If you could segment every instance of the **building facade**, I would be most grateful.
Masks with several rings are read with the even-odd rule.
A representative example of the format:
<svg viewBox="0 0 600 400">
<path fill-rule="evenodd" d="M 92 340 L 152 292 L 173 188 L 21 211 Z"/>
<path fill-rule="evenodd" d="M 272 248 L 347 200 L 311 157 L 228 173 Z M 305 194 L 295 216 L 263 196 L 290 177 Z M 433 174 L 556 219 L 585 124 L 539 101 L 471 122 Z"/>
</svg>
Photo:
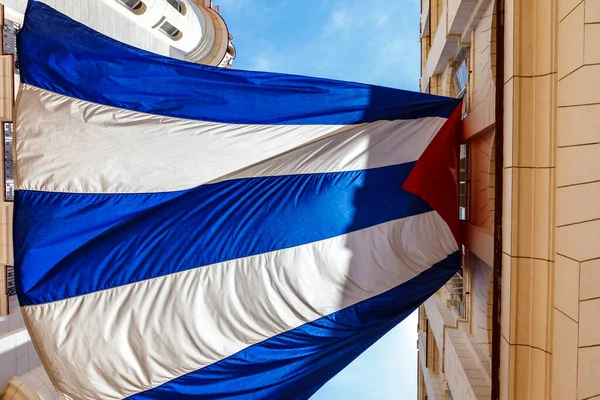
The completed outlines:
<svg viewBox="0 0 600 400">
<path fill-rule="evenodd" d="M 23 21 L 27 0 L 0 0 L 0 24 L 2 28 L 0 64 L 0 121 L 4 135 L 4 162 L 0 172 L 0 179 L 5 187 L 0 196 L 0 398 L 8 399 L 50 400 L 59 398 L 44 370 L 24 324 L 19 307 L 14 285 L 12 238 L 12 217 L 14 190 L 12 167 L 12 155 L 13 109 L 19 83 L 19 64 L 16 49 L 16 36 Z M 45 0 L 43 1 L 70 17 L 122 42 L 156 53 L 201 64 L 230 68 L 235 57 L 235 48 L 232 43 L 233 38 L 219 12 L 219 7 L 208 0 Z"/>
<path fill-rule="evenodd" d="M 419 309 L 419 399 L 490 399 L 492 382 L 499 379 L 499 399 L 600 400 L 600 191 L 600 0 L 504 0 L 504 44 L 501 58 L 496 45 L 496 0 L 422 0 L 421 34 L 422 64 L 421 90 L 434 94 L 464 97 L 460 184 L 462 231 L 465 252 L 462 271 Z M 495 179 L 496 163 L 502 163 L 502 272 L 498 294 L 493 281 Z M 495 160 L 496 90 L 503 90 L 503 159 Z M 494 327 L 499 325 L 499 358 L 492 357 Z M 493 298 L 498 295 L 502 313 L 496 326 L 493 312 Z M 497 80 L 497 65 L 503 65 L 503 79 Z M 491 365 L 498 361 L 498 375 Z"/>
</svg>

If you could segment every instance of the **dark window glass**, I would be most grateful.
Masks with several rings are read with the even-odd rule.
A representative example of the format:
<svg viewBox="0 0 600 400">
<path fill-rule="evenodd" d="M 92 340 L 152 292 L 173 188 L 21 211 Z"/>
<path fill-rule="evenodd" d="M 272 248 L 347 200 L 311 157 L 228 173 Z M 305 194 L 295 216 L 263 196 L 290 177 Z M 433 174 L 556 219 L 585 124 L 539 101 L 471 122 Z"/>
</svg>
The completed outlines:
<svg viewBox="0 0 600 400">
<path fill-rule="evenodd" d="M 180 31 L 175 27 L 171 24 L 169 22 L 165 21 L 160 27 L 161 30 L 168 35 L 174 38 L 176 38 L 180 33 Z"/>
</svg>

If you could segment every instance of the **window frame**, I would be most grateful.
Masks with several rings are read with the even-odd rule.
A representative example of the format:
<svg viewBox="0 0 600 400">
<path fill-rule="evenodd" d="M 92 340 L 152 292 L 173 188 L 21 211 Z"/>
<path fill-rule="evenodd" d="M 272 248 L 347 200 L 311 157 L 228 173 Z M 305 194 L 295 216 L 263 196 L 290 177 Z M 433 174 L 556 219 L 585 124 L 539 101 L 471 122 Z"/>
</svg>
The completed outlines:
<svg viewBox="0 0 600 400">
<path fill-rule="evenodd" d="M 459 192 L 458 190 L 459 220 L 462 221 L 470 221 L 470 198 L 471 168 L 470 143 L 461 143 L 460 146 L 459 157 L 458 186 Z M 464 187 L 464 193 L 461 192 L 461 186 Z M 464 172 L 464 181 L 463 178 L 463 170 Z M 463 166 L 463 159 L 464 161 L 464 169 Z M 463 154 L 463 148 L 464 152 L 464 157 Z M 464 200 L 464 206 L 463 203 L 463 198 Z"/>
<path fill-rule="evenodd" d="M 182 38 L 183 34 L 178 28 L 165 19 L 160 24 L 157 29 L 171 39 L 175 41 L 179 40 Z M 170 32 L 166 30 L 171 28 L 175 31 Z M 169 26 L 165 29 L 165 24 Z"/>
<path fill-rule="evenodd" d="M 14 266 L 10 265 L 5 265 L 5 271 L 6 293 L 8 298 L 9 298 L 17 295 L 16 288 L 15 271 Z M 10 272 L 8 271 L 11 270 Z"/>
<path fill-rule="evenodd" d="M 461 263 L 460 270 L 450 278 L 450 280 L 444 285 L 449 294 L 451 307 L 461 320 L 470 320 L 469 316 L 470 310 L 469 298 L 470 292 L 470 281 L 469 256 L 469 251 L 464 243 L 461 247 Z"/>
<path fill-rule="evenodd" d="M 128 0 L 115 0 L 121 5 L 126 8 L 132 13 L 136 15 L 140 15 L 143 14 L 146 10 L 146 6 L 143 0 L 137 0 L 137 2 L 135 6 L 131 6 L 128 2 Z"/>
<path fill-rule="evenodd" d="M 2 124 L 3 139 L 2 146 L 4 156 L 3 161 L 3 178 L 4 182 L 3 199 L 4 202 L 14 202 L 14 168 L 13 149 L 12 145 L 14 133 L 14 123 L 11 121 L 3 121 Z M 9 198 L 8 193 L 9 182 L 7 175 L 7 158 L 8 154 L 10 154 L 10 158 L 13 163 L 13 173 L 11 178 L 12 182 L 12 198 Z M 7 144 L 6 129 L 5 127 L 10 124 L 11 128 L 10 130 L 11 134 L 10 139 L 11 146 L 10 147 L 10 152 L 11 153 L 7 153 Z"/>
<path fill-rule="evenodd" d="M 186 15 L 187 11 L 187 8 L 185 4 L 182 0 L 167 0 L 165 1 L 169 4 L 182 15 Z"/>
</svg>

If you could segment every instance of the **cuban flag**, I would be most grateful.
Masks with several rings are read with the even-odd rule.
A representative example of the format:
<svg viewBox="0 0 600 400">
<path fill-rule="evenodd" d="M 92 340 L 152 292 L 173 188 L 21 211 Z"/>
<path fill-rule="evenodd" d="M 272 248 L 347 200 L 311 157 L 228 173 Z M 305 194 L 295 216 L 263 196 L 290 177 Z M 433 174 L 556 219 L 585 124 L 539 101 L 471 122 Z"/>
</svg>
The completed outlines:
<svg viewBox="0 0 600 400">
<path fill-rule="evenodd" d="M 68 399 L 306 399 L 345 366 L 418 307 L 458 270 L 457 139 L 460 105 L 459 100 L 375 86 L 292 75 L 219 69 L 163 57 L 114 41 L 36 1 L 30 1 L 19 42 L 21 80 L 15 134 L 16 184 L 14 239 L 18 294 L 26 324 L 52 384 Z"/>
</svg>

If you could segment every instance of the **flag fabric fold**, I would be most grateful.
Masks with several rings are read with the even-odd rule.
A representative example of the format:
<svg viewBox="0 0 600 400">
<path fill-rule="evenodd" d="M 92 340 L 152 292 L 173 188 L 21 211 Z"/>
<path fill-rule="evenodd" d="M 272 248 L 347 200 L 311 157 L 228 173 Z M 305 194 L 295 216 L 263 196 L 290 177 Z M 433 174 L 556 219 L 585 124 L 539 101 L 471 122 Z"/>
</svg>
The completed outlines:
<svg viewBox="0 0 600 400">
<path fill-rule="evenodd" d="M 450 278 L 460 265 L 457 241 L 456 129 L 460 115 L 459 100 L 369 85 L 281 74 L 219 69 L 158 56 L 112 40 L 72 20 L 41 2 L 30 1 L 18 42 L 21 77 L 14 142 L 16 181 L 14 240 L 18 295 L 29 332 L 52 383 L 67 399 L 305 399 L 416 308 Z"/>
</svg>

